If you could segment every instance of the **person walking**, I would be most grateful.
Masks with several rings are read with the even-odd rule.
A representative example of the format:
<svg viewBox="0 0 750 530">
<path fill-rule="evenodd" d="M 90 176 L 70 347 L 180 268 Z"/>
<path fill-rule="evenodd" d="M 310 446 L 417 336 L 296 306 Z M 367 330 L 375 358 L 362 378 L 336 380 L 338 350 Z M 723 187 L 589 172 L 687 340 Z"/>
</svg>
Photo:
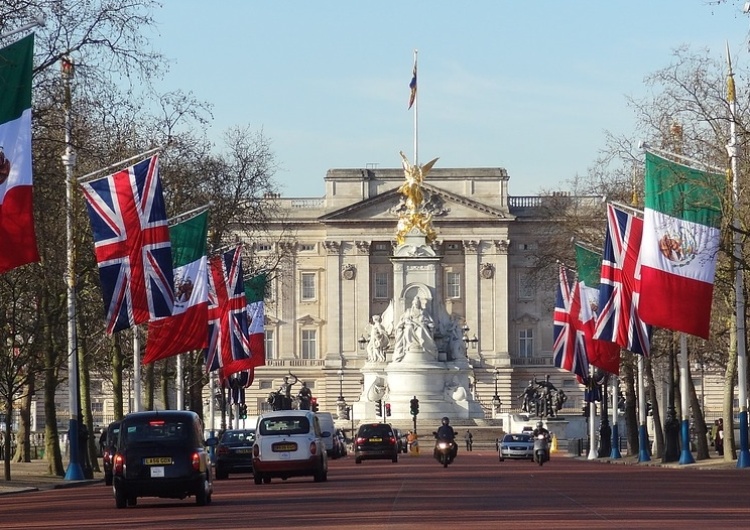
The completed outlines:
<svg viewBox="0 0 750 530">
<path fill-rule="evenodd" d="M 466 450 L 471 453 L 473 446 L 473 436 L 470 430 L 467 429 L 465 436 L 464 435 L 466 446 Z"/>
<path fill-rule="evenodd" d="M 716 452 L 717 450 L 718 455 L 723 456 L 724 452 L 723 442 L 724 438 L 723 423 L 723 419 L 719 418 L 716 422 L 717 428 L 714 441 Z"/>
</svg>

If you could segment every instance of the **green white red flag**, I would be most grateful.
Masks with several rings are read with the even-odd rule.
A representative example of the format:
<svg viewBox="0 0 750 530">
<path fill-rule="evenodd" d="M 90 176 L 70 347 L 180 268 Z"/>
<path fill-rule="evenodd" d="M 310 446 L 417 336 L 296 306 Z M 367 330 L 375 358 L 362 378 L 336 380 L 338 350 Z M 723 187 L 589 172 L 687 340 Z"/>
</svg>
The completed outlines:
<svg viewBox="0 0 750 530">
<path fill-rule="evenodd" d="M 143 363 L 149 363 L 193 350 L 206 348 L 208 341 L 207 325 L 208 321 L 208 273 L 206 251 L 208 211 L 204 211 L 169 228 L 174 269 L 175 299 L 172 316 L 149 321 L 147 343 Z"/>
<path fill-rule="evenodd" d="M 31 105 L 34 35 L 32 34 L 0 50 L 0 273 L 4 273 L 23 265 L 40 261 L 36 242 L 33 212 L 31 132 Z"/>
<path fill-rule="evenodd" d="M 719 248 L 722 203 L 727 177 L 719 172 L 708 172 L 674 162 L 647 151 L 646 156 L 644 224 L 641 248 L 641 285 L 639 309 L 642 320 L 651 325 L 708 338 L 716 260 Z"/>
<path fill-rule="evenodd" d="M 261 366 L 265 365 L 265 306 L 264 301 L 267 283 L 267 274 L 261 273 L 246 281 L 245 284 L 245 292 L 247 304 L 248 322 L 249 345 L 252 357 L 258 360 L 257 366 Z"/>
</svg>

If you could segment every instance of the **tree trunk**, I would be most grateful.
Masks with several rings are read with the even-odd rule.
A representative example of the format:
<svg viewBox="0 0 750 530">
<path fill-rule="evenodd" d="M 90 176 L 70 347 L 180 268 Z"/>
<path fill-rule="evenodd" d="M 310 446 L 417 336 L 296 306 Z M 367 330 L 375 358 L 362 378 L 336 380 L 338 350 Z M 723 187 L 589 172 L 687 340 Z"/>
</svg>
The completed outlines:
<svg viewBox="0 0 750 530">
<path fill-rule="evenodd" d="M 9 393 L 6 399 L 5 408 L 5 419 L 3 443 L 3 447 L 4 477 L 7 482 L 11 480 L 11 450 L 12 446 L 11 439 L 12 430 L 11 432 L 13 405 L 13 397 L 11 393 Z"/>
<path fill-rule="evenodd" d="M 734 415 L 733 402 L 734 398 L 735 382 L 737 374 L 737 343 L 736 322 L 730 318 L 730 336 L 728 356 L 724 382 L 723 407 L 723 426 L 724 438 L 723 442 L 724 454 L 724 460 L 730 462 L 736 459 L 736 455 L 734 435 Z"/>
<path fill-rule="evenodd" d="M 161 392 L 163 404 L 165 409 L 170 409 L 170 382 L 172 379 L 173 371 L 171 370 L 172 362 L 172 357 L 164 359 L 162 365 L 161 378 Z"/>
<path fill-rule="evenodd" d="M 646 387 L 646 399 L 652 403 L 652 413 L 654 432 L 655 449 L 652 456 L 659 458 L 663 457 L 664 447 L 664 435 L 662 426 L 661 417 L 657 396 L 653 370 L 652 357 L 646 357 L 644 360 L 644 375 Z"/>
<path fill-rule="evenodd" d="M 53 341 L 48 341 L 48 347 L 45 353 L 44 402 L 45 432 L 45 457 L 48 461 L 50 474 L 60 476 L 64 476 L 65 474 L 59 440 L 59 434 L 57 426 L 57 420 L 55 398 L 56 389 L 58 384 L 57 367 L 57 355 L 53 349 Z"/>
<path fill-rule="evenodd" d="M 30 440 L 31 430 L 31 416 L 30 412 L 32 400 L 35 390 L 35 378 L 32 376 L 27 378 L 27 383 L 23 388 L 24 395 L 20 401 L 19 414 L 19 426 L 16 438 L 17 442 L 16 449 L 13 459 L 14 462 L 31 462 Z"/>
<path fill-rule="evenodd" d="M 688 376 L 688 381 L 690 401 L 693 414 L 693 425 L 696 438 L 696 460 L 704 460 L 710 458 L 707 437 L 707 428 L 705 422 L 704 413 L 702 406 L 696 392 L 695 386 L 692 377 Z M 690 375 L 690 369 L 688 365 L 688 372 Z"/>
<path fill-rule="evenodd" d="M 87 435 L 85 440 L 86 462 L 81 462 L 86 478 L 93 479 L 93 470 L 100 471 L 98 464 L 96 441 L 92 410 L 91 397 L 90 362 L 85 341 L 79 340 L 78 343 L 79 383 L 79 392 L 81 403 L 81 413 L 82 428 L 85 427 L 84 431 Z"/>
<path fill-rule="evenodd" d="M 638 421 L 636 411 L 636 395 L 633 366 L 633 362 L 627 362 L 622 365 L 622 379 L 625 389 L 625 417 L 627 436 L 628 454 L 633 455 L 638 455 L 640 450 L 638 432 Z"/>
<path fill-rule="evenodd" d="M 154 410 L 154 362 L 143 366 L 143 376 L 145 400 L 144 406 L 144 410 Z"/>
<path fill-rule="evenodd" d="M 124 355 L 119 334 L 115 334 L 113 338 L 112 378 L 113 394 L 113 409 L 114 419 L 118 421 L 122 419 L 124 415 L 123 398 L 123 381 L 124 359 Z"/>
</svg>

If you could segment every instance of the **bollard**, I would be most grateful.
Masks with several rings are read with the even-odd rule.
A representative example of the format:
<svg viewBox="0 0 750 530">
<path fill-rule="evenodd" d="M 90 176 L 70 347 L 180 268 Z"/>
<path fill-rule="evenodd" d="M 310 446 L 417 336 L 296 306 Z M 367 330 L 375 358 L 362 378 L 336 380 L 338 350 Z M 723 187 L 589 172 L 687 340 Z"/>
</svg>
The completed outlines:
<svg viewBox="0 0 750 530">
<path fill-rule="evenodd" d="M 552 440 L 551 441 L 551 445 L 550 452 L 555 453 L 553 452 L 557 452 L 558 448 L 558 442 L 555 434 L 553 433 L 551 436 Z"/>
</svg>

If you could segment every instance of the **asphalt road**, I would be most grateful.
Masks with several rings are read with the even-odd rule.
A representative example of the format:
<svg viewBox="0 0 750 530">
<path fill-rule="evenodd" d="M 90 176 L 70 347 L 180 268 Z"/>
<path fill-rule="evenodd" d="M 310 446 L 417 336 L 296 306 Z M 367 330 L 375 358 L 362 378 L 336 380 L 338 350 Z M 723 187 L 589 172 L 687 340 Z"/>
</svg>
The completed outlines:
<svg viewBox="0 0 750 530">
<path fill-rule="evenodd" d="M 460 450 L 457 461 L 445 470 L 432 457 L 402 455 L 399 462 L 367 461 L 357 466 L 352 457 L 331 461 L 328 482 L 314 484 L 311 478 L 275 479 L 268 485 L 255 485 L 250 475 L 233 475 L 227 480 L 216 482 L 212 505 L 198 508 L 192 498 L 181 500 L 139 498 L 137 506 L 116 510 L 111 488 L 99 483 L 78 487 L 0 496 L 0 528 L 47 529 L 121 528 L 128 529 L 325 528 L 376 528 L 407 529 L 434 528 L 477 529 L 527 526 L 561 529 L 602 528 L 736 528 L 750 525 L 750 469 L 694 467 L 684 468 L 613 464 L 575 459 L 556 454 L 543 468 L 527 461 L 498 461 L 495 451 L 482 449 L 469 453 Z"/>
</svg>

